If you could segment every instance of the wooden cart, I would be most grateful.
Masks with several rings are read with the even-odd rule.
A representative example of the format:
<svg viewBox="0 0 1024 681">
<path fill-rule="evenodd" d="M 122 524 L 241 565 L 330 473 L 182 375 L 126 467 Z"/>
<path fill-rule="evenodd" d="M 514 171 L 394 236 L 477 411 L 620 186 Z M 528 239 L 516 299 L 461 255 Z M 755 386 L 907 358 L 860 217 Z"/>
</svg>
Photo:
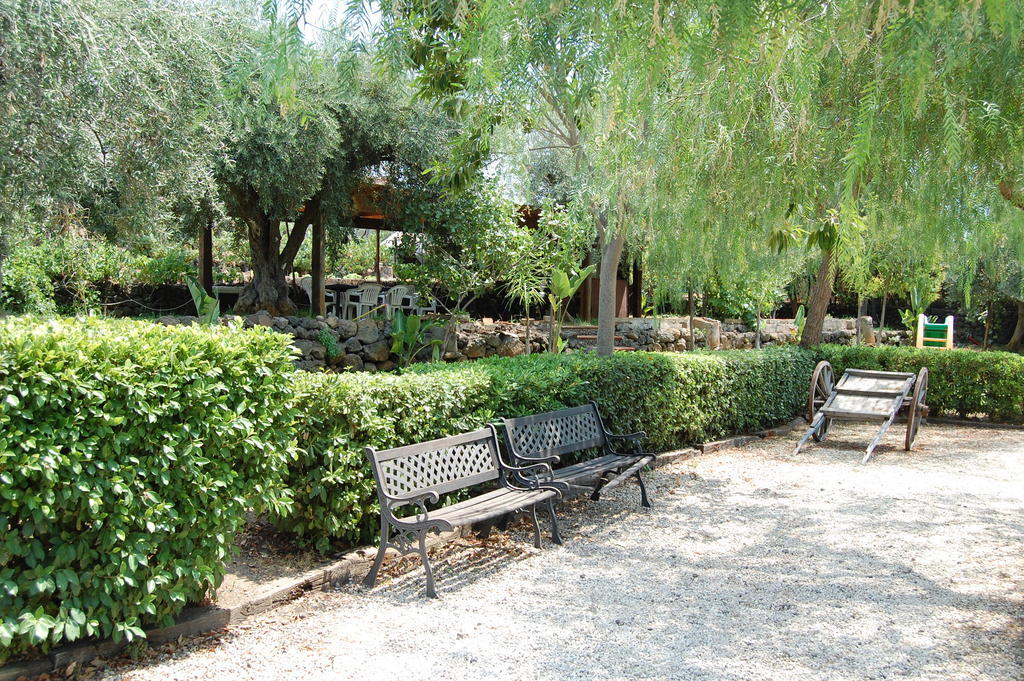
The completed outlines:
<svg viewBox="0 0 1024 681">
<path fill-rule="evenodd" d="M 811 425 L 796 446 L 796 453 L 812 437 L 819 442 L 825 439 L 834 420 L 881 422 L 882 424 L 874 438 L 868 446 L 862 463 L 868 462 L 881 438 L 900 413 L 906 414 L 907 426 L 904 448 L 909 451 L 914 443 L 921 421 L 928 413 L 926 402 L 928 379 L 928 368 L 921 368 L 918 373 L 890 372 L 855 369 L 847 369 L 839 381 L 835 384 L 833 368 L 828 361 L 820 361 L 816 367 L 811 380 L 807 417 Z"/>
</svg>

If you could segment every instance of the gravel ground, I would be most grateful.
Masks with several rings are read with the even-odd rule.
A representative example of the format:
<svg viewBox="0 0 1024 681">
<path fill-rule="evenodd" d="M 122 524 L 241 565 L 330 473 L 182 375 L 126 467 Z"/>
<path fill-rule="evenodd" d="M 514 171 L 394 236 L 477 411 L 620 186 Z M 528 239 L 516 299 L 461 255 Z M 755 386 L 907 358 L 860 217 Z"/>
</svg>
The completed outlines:
<svg viewBox="0 0 1024 681">
<path fill-rule="evenodd" d="M 874 428 L 836 424 L 830 441 L 792 455 L 795 434 L 672 464 L 651 474 L 654 510 L 638 509 L 636 487 L 625 484 L 597 503 L 573 502 L 562 510 L 564 546 L 533 550 L 524 524 L 487 541 L 461 540 L 435 551 L 440 600 L 422 597 L 422 572 L 414 558 L 392 567 L 372 593 L 355 586 L 309 595 L 219 635 L 154 652 L 140 662 L 87 671 L 86 676 L 106 680 L 243 679 L 584 679 L 822 680 L 827 679 L 1024 679 L 1024 431 L 927 426 L 912 453 L 901 451 L 902 431 L 897 424 L 867 466 L 858 462 Z"/>
</svg>

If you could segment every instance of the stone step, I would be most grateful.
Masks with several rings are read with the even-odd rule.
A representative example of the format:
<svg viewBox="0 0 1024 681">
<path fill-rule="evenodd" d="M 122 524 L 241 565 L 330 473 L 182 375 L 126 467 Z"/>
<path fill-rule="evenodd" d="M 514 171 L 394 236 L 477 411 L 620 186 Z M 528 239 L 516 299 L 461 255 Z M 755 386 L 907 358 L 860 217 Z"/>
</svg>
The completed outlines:
<svg viewBox="0 0 1024 681">
<path fill-rule="evenodd" d="M 596 334 L 581 334 L 570 337 L 577 340 L 586 341 L 596 341 L 598 337 Z M 615 335 L 614 338 L 615 341 L 619 341 L 623 340 L 623 336 L 619 335 Z"/>
<path fill-rule="evenodd" d="M 636 348 L 627 346 L 615 346 L 613 351 L 636 351 Z"/>
</svg>

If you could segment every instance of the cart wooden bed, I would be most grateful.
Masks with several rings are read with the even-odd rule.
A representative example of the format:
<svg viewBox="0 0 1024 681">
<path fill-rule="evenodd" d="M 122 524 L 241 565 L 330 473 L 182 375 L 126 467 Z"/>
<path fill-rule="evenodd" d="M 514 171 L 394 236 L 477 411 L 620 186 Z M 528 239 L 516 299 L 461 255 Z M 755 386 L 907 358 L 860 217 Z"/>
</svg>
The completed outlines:
<svg viewBox="0 0 1024 681">
<path fill-rule="evenodd" d="M 830 363 L 823 360 L 816 367 L 811 379 L 807 418 L 811 425 L 796 446 L 796 453 L 811 438 L 819 442 L 825 440 L 833 420 L 881 422 L 879 430 L 867 448 L 863 463 L 868 462 L 882 437 L 900 413 L 906 414 L 907 426 L 904 449 L 910 450 L 916 438 L 921 421 L 928 413 L 927 401 L 928 369 L 922 367 L 918 373 L 846 369 L 838 383 L 834 382 L 834 372 Z"/>
</svg>

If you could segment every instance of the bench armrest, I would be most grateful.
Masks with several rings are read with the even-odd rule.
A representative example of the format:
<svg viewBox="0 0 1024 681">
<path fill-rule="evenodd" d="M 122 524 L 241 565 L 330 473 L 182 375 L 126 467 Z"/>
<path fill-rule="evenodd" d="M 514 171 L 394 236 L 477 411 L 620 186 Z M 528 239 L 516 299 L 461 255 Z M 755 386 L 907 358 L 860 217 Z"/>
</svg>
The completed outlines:
<svg viewBox="0 0 1024 681">
<path fill-rule="evenodd" d="M 439 499 L 439 495 L 434 491 L 409 494 L 392 497 L 387 497 L 392 507 L 403 504 L 411 503 L 418 504 L 422 502 L 437 503 Z"/>
<path fill-rule="evenodd" d="M 453 529 L 450 523 L 443 520 L 430 519 L 427 503 L 437 503 L 439 496 L 436 492 L 432 491 L 384 498 L 381 510 L 391 524 L 412 529 L 426 529 L 435 527 L 443 531 L 449 531 Z M 410 504 L 418 506 L 420 511 L 413 517 L 397 517 L 394 512 L 398 507 Z"/>
<path fill-rule="evenodd" d="M 638 431 L 638 432 L 627 434 L 615 434 L 606 432 L 605 436 L 610 439 L 623 440 L 636 441 L 647 438 L 647 435 L 645 431 Z"/>
<path fill-rule="evenodd" d="M 539 456 L 527 456 L 517 455 L 516 459 L 524 463 L 524 465 L 532 465 L 542 463 L 553 465 L 560 463 L 561 459 L 559 455 Z"/>
<path fill-rule="evenodd" d="M 643 454 L 641 440 L 647 437 L 646 432 L 642 431 L 626 434 L 616 434 L 605 431 L 606 443 L 605 450 L 610 453 L 621 456 L 637 456 Z M 627 442 L 631 444 L 631 452 L 618 451 L 612 443 L 618 441 Z"/>
</svg>

